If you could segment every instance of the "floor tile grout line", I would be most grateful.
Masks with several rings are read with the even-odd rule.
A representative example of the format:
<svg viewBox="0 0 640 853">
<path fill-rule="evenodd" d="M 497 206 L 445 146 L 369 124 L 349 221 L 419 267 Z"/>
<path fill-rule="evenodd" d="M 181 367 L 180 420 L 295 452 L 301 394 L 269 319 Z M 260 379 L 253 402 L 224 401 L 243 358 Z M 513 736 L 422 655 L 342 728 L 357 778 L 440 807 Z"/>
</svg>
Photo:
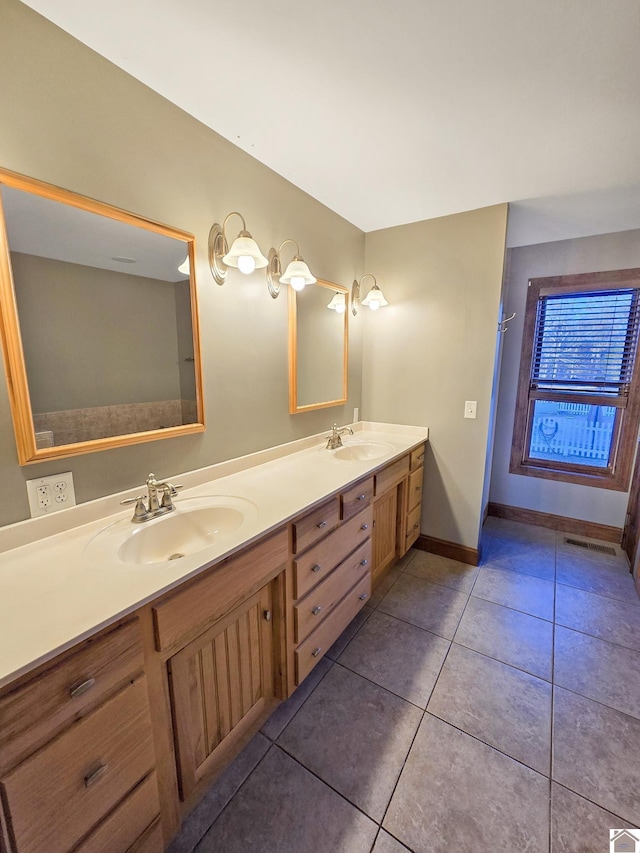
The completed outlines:
<svg viewBox="0 0 640 853">
<path fill-rule="evenodd" d="M 351 800 L 343 793 L 338 790 L 305 764 L 282 744 L 274 743 L 273 747 L 281 750 L 283 753 L 294 761 L 307 772 L 329 789 L 354 808 L 380 829 L 382 825 L 381 822 L 365 812 L 363 808 Z"/>
<path fill-rule="evenodd" d="M 200 845 L 208 833 L 217 822 L 230 805 L 232 801 L 244 786 L 247 781 L 264 761 L 271 750 L 276 745 L 271 741 L 269 741 L 269 745 L 263 756 L 258 761 L 252 769 L 246 776 L 218 813 L 215 818 L 192 849 L 192 853 L 197 853 L 197 849 Z"/>
<path fill-rule="evenodd" d="M 545 779 L 551 780 L 549 775 L 506 752 L 502 749 L 484 739 L 480 735 L 476 735 L 464 729 L 447 719 L 426 707 L 425 712 L 459 732 L 488 747 L 500 754 L 535 773 Z"/>
<path fill-rule="evenodd" d="M 423 713 L 426 709 L 394 691 L 389 688 L 382 685 L 363 674 L 336 660 L 335 664 L 343 668 L 348 672 L 361 678 L 371 684 L 383 690 L 393 696 L 402 700 Z M 433 688 L 429 695 L 430 698 Z"/>
<path fill-rule="evenodd" d="M 311 690 L 308 695 L 286 723 L 275 738 L 272 738 L 260 729 L 259 733 L 266 737 L 270 742 L 275 744 L 280 736 L 301 710 L 319 685 L 326 678 L 332 667 L 337 662 L 325 656 L 325 658 L 330 661 L 330 665 L 324 674 Z M 291 695 L 292 697 L 295 693 L 295 689 Z"/>
<path fill-rule="evenodd" d="M 387 611 L 380 609 L 379 613 L 380 612 L 387 616 L 392 617 L 405 624 L 410 625 L 413 627 L 419 628 L 424 631 L 452 643 L 452 639 L 441 634 L 439 634 L 407 620 L 408 619 L 403 619 L 395 614 L 389 613 Z M 465 602 L 465 608 L 463 608 L 463 612 L 466 607 L 466 603 Z"/>
<path fill-rule="evenodd" d="M 552 684 L 551 679 L 532 672 L 507 661 L 495 657 L 482 651 L 459 641 L 454 638 L 450 643 L 457 645 L 457 646 L 479 654 L 495 662 L 500 663 L 526 675 L 528 675 L 550 685 Z"/>
<path fill-rule="evenodd" d="M 631 603 L 624 599 L 614 597 L 605 593 L 579 586 L 563 581 L 555 580 L 556 586 L 563 586 L 591 594 L 612 601 L 619 602 L 623 604 L 629 604 L 629 606 L 636 608 L 640 608 L 640 598 L 637 605 L 635 602 Z M 633 583 L 633 579 L 631 579 L 631 591 L 634 592 Z"/>
<path fill-rule="evenodd" d="M 450 651 L 451 645 L 451 640 L 449 648 L 444 657 L 437 676 L 435 680 L 425 707 L 422 712 L 422 715 L 403 761 L 394 786 L 384 811 L 380 825 L 382 826 L 386 817 L 408 759 L 427 712 L 427 708 L 440 677 L 445 663 Z"/>
<path fill-rule="evenodd" d="M 624 823 L 630 823 L 629 821 L 616 814 L 583 794 L 572 789 L 565 784 L 552 779 L 552 783 L 575 795 L 596 807 L 606 812 Z"/>
<path fill-rule="evenodd" d="M 438 586 L 457 592 L 461 594 L 470 595 L 471 593 L 465 590 L 458 587 L 452 586 L 435 579 L 427 578 L 421 575 L 416 575 L 406 571 L 401 574 L 408 574 L 412 577 L 417 579 L 426 581 L 434 585 Z M 475 583 L 476 578 L 474 578 L 474 583 L 471 588 L 472 588 Z"/>
<path fill-rule="evenodd" d="M 640 716 L 636 716 L 613 706 L 609 705 L 605 702 L 598 700 L 558 683 L 554 683 L 553 686 L 554 690 L 558 688 L 579 697 L 587 700 L 604 708 L 615 711 L 615 712 L 623 715 L 628 718 L 637 722 L 640 722 Z"/>
<path fill-rule="evenodd" d="M 640 648 L 635 648 L 607 638 L 600 637 L 585 630 L 581 630 L 575 626 L 567 625 L 561 622 L 556 621 L 553 628 L 558 627 L 573 631 L 576 633 L 604 642 L 616 647 L 625 649 L 633 652 L 640 653 Z"/>
<path fill-rule="evenodd" d="M 550 624 L 554 624 L 552 619 L 545 619 L 545 618 L 511 606 L 497 602 L 491 599 L 485 598 L 483 596 L 476 594 L 472 592 L 470 596 L 495 604 L 505 607 L 516 612 L 522 613 L 529 616 L 539 619 Z M 555 598 L 555 589 L 554 591 L 554 600 Z M 535 577 L 533 576 L 527 576 L 530 577 Z"/>
</svg>

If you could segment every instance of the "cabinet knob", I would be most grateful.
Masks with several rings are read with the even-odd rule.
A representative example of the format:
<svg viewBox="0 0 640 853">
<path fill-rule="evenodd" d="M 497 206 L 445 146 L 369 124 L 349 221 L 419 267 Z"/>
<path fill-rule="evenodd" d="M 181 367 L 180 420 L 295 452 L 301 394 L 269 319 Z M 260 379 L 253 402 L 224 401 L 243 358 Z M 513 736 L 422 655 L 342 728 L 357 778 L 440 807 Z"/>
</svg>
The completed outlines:
<svg viewBox="0 0 640 853">
<path fill-rule="evenodd" d="M 359 600 L 363 601 L 367 599 L 367 597 L 368 597 L 366 593 L 364 593 L 359 596 Z"/>
<path fill-rule="evenodd" d="M 364 494 L 362 494 L 357 497 L 357 500 L 361 501 L 366 499 L 366 495 Z"/>
<path fill-rule="evenodd" d="M 369 525 L 365 523 L 366 524 L 362 524 L 360 529 L 363 530 L 363 531 L 368 529 Z"/>
<path fill-rule="evenodd" d="M 264 609 L 263 614 L 265 621 L 270 622 L 272 618 L 272 615 L 271 610 L 265 610 Z"/>
<path fill-rule="evenodd" d="M 318 564 L 314 564 L 311 568 L 311 571 L 315 573 L 319 572 L 321 568 L 322 567 Z"/>
<path fill-rule="evenodd" d="M 318 605 L 317 607 L 312 608 L 311 612 L 313 615 L 317 615 L 322 611 L 322 607 Z"/>
<path fill-rule="evenodd" d="M 361 566 L 365 566 L 368 564 L 368 560 L 366 558 L 362 560 L 361 560 L 360 564 Z"/>
<path fill-rule="evenodd" d="M 319 646 L 318 648 L 314 649 L 312 653 L 313 658 L 317 658 L 320 654 L 322 650 Z"/>
<path fill-rule="evenodd" d="M 418 522 L 414 524 L 413 529 L 414 530 L 418 529 L 419 527 L 419 522 Z"/>
<path fill-rule="evenodd" d="M 419 490 L 420 492 L 422 487 L 419 485 L 415 487 L 415 491 L 419 492 Z"/>
<path fill-rule="evenodd" d="M 96 678 L 90 678 L 70 688 L 69 693 L 71 698 L 77 698 L 81 696 L 95 686 L 96 682 Z"/>
<path fill-rule="evenodd" d="M 84 784 L 86 788 L 92 787 L 106 772 L 108 768 L 108 764 L 99 764 L 94 770 L 87 774 L 84 778 Z"/>
<path fill-rule="evenodd" d="M 327 522 L 326 520 L 317 524 L 317 526 L 320 530 L 321 529 L 327 526 Z"/>
</svg>

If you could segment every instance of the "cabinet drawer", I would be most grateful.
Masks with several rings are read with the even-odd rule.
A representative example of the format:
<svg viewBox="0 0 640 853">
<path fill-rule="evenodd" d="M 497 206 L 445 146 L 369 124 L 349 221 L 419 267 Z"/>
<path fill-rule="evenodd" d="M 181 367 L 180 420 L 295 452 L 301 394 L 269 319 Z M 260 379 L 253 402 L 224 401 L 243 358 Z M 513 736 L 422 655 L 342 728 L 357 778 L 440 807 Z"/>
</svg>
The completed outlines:
<svg viewBox="0 0 640 853">
<path fill-rule="evenodd" d="M 345 597 L 325 620 L 321 624 L 295 651 L 297 684 L 301 683 L 344 630 L 369 598 L 371 590 L 371 580 L 368 573 L 351 589 Z"/>
<path fill-rule="evenodd" d="M 420 445 L 411 452 L 410 457 L 410 469 L 412 472 L 424 464 L 425 452 L 425 445 Z"/>
<path fill-rule="evenodd" d="M 405 545 L 405 552 L 414 543 L 420 534 L 421 512 L 421 506 L 419 505 L 407 516 L 407 525 Z"/>
<path fill-rule="evenodd" d="M 388 466 L 383 469 L 375 475 L 375 495 L 379 496 L 383 494 L 390 488 L 401 481 L 409 472 L 409 468 L 410 464 L 409 455 L 407 455 Z"/>
<path fill-rule="evenodd" d="M 22 853 L 66 853 L 154 767 L 154 755 L 147 694 L 146 678 L 142 677 L 81 720 L 6 775 L 0 783 L 17 849 Z"/>
<path fill-rule="evenodd" d="M 22 686 L 0 698 L 0 774 L 19 760 L 47 741 L 68 721 L 102 696 L 142 670 L 143 656 L 138 623 L 136 619 L 94 640 L 88 641 L 81 649 Z"/>
<path fill-rule="evenodd" d="M 424 469 L 421 467 L 410 474 L 408 481 L 408 511 L 410 512 L 416 508 L 421 502 L 422 496 Z"/>
<path fill-rule="evenodd" d="M 160 820 L 156 820 L 147 830 L 144 834 L 130 849 L 127 853 L 162 853 L 165 849 L 161 824 Z"/>
<path fill-rule="evenodd" d="M 288 558 L 288 538 L 286 530 L 282 530 L 259 544 L 223 561 L 202 577 L 154 607 L 157 651 L 161 651 L 192 639 L 213 623 L 228 613 L 254 592 L 261 588 L 280 572 Z"/>
<path fill-rule="evenodd" d="M 336 527 L 340 519 L 339 504 L 338 497 L 336 496 L 327 502 L 293 523 L 293 547 L 294 553 L 300 553 Z"/>
<path fill-rule="evenodd" d="M 140 841 L 146 831 L 160 814 L 160 808 L 156 772 L 147 776 L 131 793 L 99 826 L 73 853 L 113 853 L 113 851 L 129 851 L 136 842 Z M 158 849 L 163 850 L 161 845 Z"/>
<path fill-rule="evenodd" d="M 348 519 L 355 515 L 366 506 L 370 503 L 373 496 L 373 476 L 340 493 L 341 515 L 342 519 Z"/>
<path fill-rule="evenodd" d="M 370 573 L 371 567 L 371 540 L 369 539 L 344 561 L 321 583 L 317 586 L 300 602 L 294 607 L 295 621 L 295 642 L 299 643 L 326 618 L 339 601 L 343 598 L 350 588 L 364 575 Z"/>
<path fill-rule="evenodd" d="M 343 524 L 321 542 L 317 544 L 294 562 L 294 595 L 296 599 L 300 599 L 325 577 L 356 547 L 370 536 L 372 528 L 373 512 L 372 507 L 369 507 Z"/>
</svg>

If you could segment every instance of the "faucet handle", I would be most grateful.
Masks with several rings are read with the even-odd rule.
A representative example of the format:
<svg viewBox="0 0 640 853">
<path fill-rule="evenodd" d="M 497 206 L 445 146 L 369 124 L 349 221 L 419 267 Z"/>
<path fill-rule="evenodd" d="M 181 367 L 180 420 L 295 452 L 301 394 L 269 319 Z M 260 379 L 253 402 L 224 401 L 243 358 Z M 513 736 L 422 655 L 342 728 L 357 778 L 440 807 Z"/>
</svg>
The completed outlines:
<svg viewBox="0 0 640 853">
<path fill-rule="evenodd" d="M 178 490 L 184 488 L 183 484 L 173 484 L 167 481 L 164 485 L 170 490 L 169 493 L 172 497 L 176 495 Z"/>
<path fill-rule="evenodd" d="M 120 504 L 125 505 L 135 503 L 133 519 L 143 519 L 147 517 L 148 512 L 144 502 L 146 496 L 142 495 L 133 498 L 125 499 L 120 501 Z"/>
</svg>

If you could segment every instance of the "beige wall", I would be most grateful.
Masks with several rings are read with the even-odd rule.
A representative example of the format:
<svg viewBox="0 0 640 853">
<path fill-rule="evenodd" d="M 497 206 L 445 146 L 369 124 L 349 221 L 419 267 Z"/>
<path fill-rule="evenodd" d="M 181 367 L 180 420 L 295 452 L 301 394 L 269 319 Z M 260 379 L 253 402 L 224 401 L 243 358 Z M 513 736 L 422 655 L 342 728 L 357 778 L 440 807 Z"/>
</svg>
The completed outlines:
<svg viewBox="0 0 640 853">
<path fill-rule="evenodd" d="M 350 397 L 345 407 L 292 416 L 288 415 L 287 314 L 286 291 L 275 301 L 268 294 L 263 271 L 246 278 L 233 270 L 225 287 L 216 286 L 209 273 L 206 251 L 208 228 L 232 210 L 240 210 L 264 252 L 288 237 L 295 238 L 315 275 L 347 286 L 362 270 L 364 233 L 15 0 L 0 0 L 0 165 L 98 199 L 193 233 L 196 238 L 196 274 L 200 304 L 207 430 L 204 434 L 97 453 L 66 461 L 18 467 L 5 381 L 0 381 L 0 525 L 28 517 L 25 479 L 72 469 L 79 502 L 142 483 L 150 470 L 163 477 L 327 429 L 333 421 L 350 421 L 354 406 L 361 406 L 361 323 L 353 323 L 350 345 Z M 233 86 L 232 69 L 229 78 L 219 84 Z"/>
<path fill-rule="evenodd" d="M 367 419 L 429 426 L 430 435 L 426 464 L 426 486 L 421 533 L 476 548 L 481 521 L 486 450 L 488 444 L 506 229 L 507 205 L 497 206 L 371 233 L 366 235 L 366 270 L 375 274 L 391 305 L 377 312 L 361 309 L 366 324 L 363 357 L 363 415 Z M 463 419 L 464 400 L 477 400 L 477 420 Z"/>
<path fill-rule="evenodd" d="M 505 308 L 507 315 L 516 312 L 516 317 L 509 325 L 509 331 L 505 334 L 499 390 L 496 437 L 491 478 L 490 501 L 620 527 L 624 525 L 628 493 L 552 481 L 509 473 L 509 466 L 527 287 L 529 278 L 640 267 L 640 230 L 610 234 L 510 249 Z"/>
</svg>

